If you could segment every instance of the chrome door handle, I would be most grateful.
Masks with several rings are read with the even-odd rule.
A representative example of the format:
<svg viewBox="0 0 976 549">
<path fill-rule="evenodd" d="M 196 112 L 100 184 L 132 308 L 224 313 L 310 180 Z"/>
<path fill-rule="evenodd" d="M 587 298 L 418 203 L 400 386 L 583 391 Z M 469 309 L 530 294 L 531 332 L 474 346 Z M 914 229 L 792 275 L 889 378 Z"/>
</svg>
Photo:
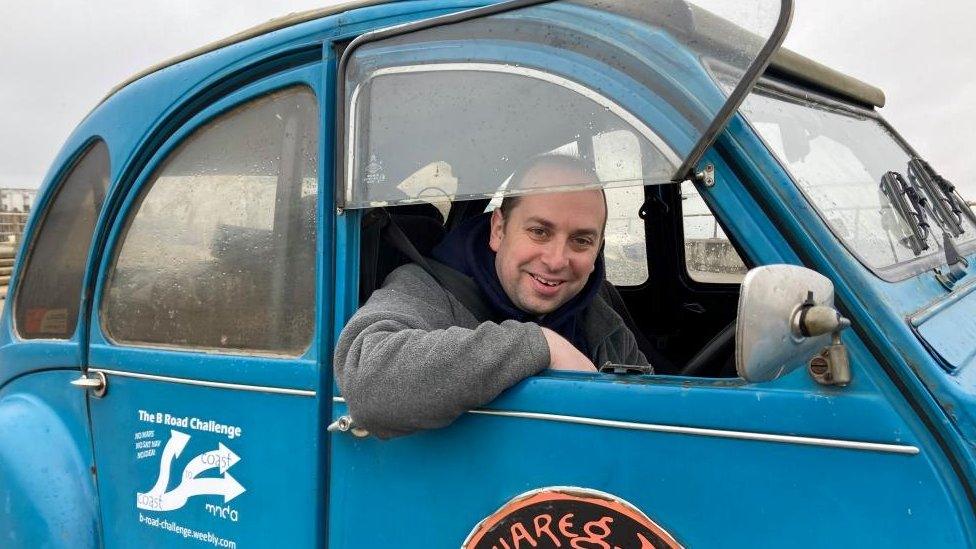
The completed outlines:
<svg viewBox="0 0 976 549">
<path fill-rule="evenodd" d="M 103 397 L 107 391 L 107 379 L 104 373 L 99 371 L 91 372 L 92 378 L 84 375 L 70 382 L 73 386 L 86 390 L 90 390 L 93 396 L 99 398 Z"/>
</svg>

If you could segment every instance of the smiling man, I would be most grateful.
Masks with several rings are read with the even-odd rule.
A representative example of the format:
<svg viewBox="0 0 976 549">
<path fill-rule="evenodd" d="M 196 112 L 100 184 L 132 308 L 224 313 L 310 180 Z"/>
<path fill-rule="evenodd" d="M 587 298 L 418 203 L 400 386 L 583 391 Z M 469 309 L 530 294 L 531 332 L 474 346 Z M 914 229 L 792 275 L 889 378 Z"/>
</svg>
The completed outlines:
<svg viewBox="0 0 976 549">
<path fill-rule="evenodd" d="M 602 247 L 607 215 L 606 201 L 595 174 L 575 157 L 549 155 L 534 158 L 513 175 L 509 188 L 523 190 L 588 186 L 592 189 L 506 197 L 496 211 L 473 218 L 449 233 L 433 252 L 433 258 L 473 279 L 494 318 L 480 321 L 421 267 L 411 263 L 394 271 L 349 322 L 339 338 L 335 356 L 335 375 L 356 424 L 385 439 L 417 430 L 446 426 L 467 410 L 487 404 L 508 387 L 547 368 L 594 372 L 597 364 L 611 363 L 648 365 L 623 321 L 599 295 L 604 278 Z"/>
</svg>

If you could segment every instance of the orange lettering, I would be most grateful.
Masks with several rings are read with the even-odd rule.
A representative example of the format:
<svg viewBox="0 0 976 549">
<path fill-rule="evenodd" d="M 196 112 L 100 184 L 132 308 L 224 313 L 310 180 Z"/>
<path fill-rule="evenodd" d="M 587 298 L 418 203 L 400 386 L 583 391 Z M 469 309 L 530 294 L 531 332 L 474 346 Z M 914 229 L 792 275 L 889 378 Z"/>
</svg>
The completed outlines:
<svg viewBox="0 0 976 549">
<path fill-rule="evenodd" d="M 537 545 L 536 541 L 534 540 L 521 522 L 517 522 L 511 526 L 510 532 L 513 540 L 514 549 L 520 549 L 520 540 L 528 541 L 532 547 L 536 547 Z"/>
<path fill-rule="evenodd" d="M 503 549 L 511 549 L 507 542 L 503 538 L 499 538 L 499 542 L 501 543 Z M 498 549 L 498 545 L 493 545 L 493 549 Z"/>
<path fill-rule="evenodd" d="M 561 547 L 561 543 L 555 535 L 551 532 L 550 527 L 553 518 L 547 514 L 543 514 L 534 517 L 533 521 L 535 529 L 535 533 L 536 537 L 541 539 L 543 533 L 549 536 L 557 548 Z"/>
<path fill-rule="evenodd" d="M 614 520 L 610 517 L 604 517 L 599 520 L 586 523 L 583 528 L 586 538 L 579 537 L 571 541 L 571 546 L 575 549 L 587 549 L 591 548 L 610 549 L 610 544 L 604 541 L 611 533 L 608 524 Z"/>
<path fill-rule="evenodd" d="M 574 538 L 579 536 L 569 531 L 573 526 L 569 519 L 575 515 L 572 513 L 568 513 L 562 517 L 559 521 L 558 526 L 560 532 L 567 538 Z"/>
</svg>

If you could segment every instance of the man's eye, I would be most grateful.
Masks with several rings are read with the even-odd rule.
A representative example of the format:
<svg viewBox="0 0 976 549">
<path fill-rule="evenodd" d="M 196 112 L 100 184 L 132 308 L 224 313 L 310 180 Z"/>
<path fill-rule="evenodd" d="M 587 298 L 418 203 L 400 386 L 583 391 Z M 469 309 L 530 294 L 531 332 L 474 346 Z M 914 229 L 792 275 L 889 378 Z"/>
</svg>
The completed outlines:
<svg viewBox="0 0 976 549">
<path fill-rule="evenodd" d="M 579 247 L 583 248 L 587 248 L 593 245 L 593 241 L 588 238 L 581 238 L 583 237 L 574 239 L 574 243 Z"/>
<path fill-rule="evenodd" d="M 546 237 L 548 235 L 548 231 L 544 228 L 540 227 L 532 227 L 527 230 L 533 237 L 542 238 Z"/>
</svg>

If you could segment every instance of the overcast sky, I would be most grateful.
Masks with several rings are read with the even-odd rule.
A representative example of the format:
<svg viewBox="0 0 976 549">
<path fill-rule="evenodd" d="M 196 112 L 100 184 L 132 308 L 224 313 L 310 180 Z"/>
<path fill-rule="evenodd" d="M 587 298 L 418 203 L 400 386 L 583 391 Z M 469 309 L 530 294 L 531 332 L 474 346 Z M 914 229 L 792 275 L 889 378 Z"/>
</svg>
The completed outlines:
<svg viewBox="0 0 976 549">
<path fill-rule="evenodd" d="M 111 87 L 151 64 L 285 13 L 331 4 L 329 0 L 284 0 L 273 2 L 250 0 L 35 1 L 23 4 L 5 0 L 0 26 L 0 187 L 37 187 L 68 134 Z M 970 199 L 976 198 L 976 148 L 973 141 L 976 124 L 976 48 L 971 39 L 972 20 L 976 20 L 976 3 L 971 0 L 910 1 L 906 0 L 796 0 L 796 13 L 785 46 L 884 89 L 889 103 L 881 111 L 913 146 Z"/>
</svg>

